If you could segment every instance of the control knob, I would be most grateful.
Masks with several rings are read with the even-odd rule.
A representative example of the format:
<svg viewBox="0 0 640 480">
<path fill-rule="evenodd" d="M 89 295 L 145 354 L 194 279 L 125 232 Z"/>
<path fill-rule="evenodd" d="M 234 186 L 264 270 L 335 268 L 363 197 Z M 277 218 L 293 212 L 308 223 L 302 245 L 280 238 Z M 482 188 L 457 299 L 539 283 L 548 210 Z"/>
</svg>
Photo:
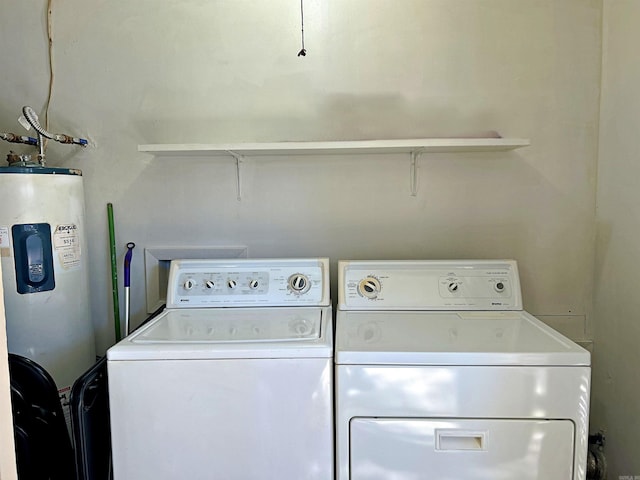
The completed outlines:
<svg viewBox="0 0 640 480">
<path fill-rule="evenodd" d="M 183 286 L 185 290 L 191 290 L 196 284 L 195 280 L 194 280 L 190 278 L 184 282 Z"/>
<path fill-rule="evenodd" d="M 250 289 L 254 290 L 258 288 L 259 284 L 258 280 L 252 279 L 254 280 L 250 280 L 249 285 Z"/>
<path fill-rule="evenodd" d="M 505 288 L 505 284 L 504 283 L 500 281 L 495 284 L 494 287 L 497 292 L 500 293 L 504 292 Z"/>
<path fill-rule="evenodd" d="M 206 280 L 205 283 L 206 288 L 209 289 L 213 289 L 215 285 L 215 283 L 211 280 Z"/>
<path fill-rule="evenodd" d="M 459 285 L 457 282 L 450 282 L 448 285 L 448 290 L 453 293 L 455 293 L 457 290 L 458 292 Z"/>
<path fill-rule="evenodd" d="M 358 287 L 358 292 L 363 296 L 369 299 L 376 299 L 381 290 L 381 285 L 378 279 L 372 276 L 369 276 L 359 282 Z"/>
<path fill-rule="evenodd" d="M 288 280 L 288 285 L 289 289 L 295 293 L 299 294 L 304 293 L 309 290 L 311 284 L 307 276 L 303 274 L 298 274 L 298 273 L 290 276 Z"/>
<path fill-rule="evenodd" d="M 227 284 L 228 288 L 232 290 L 236 288 L 237 286 L 237 281 L 231 279 L 227 281 Z"/>
</svg>

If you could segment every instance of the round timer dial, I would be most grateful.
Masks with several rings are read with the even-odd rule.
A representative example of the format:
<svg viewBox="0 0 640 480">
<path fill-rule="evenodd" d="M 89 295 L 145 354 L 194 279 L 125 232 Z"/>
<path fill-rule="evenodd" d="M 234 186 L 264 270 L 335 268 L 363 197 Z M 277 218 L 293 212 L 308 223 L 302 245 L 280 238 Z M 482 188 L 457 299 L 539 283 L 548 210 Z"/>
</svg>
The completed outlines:
<svg viewBox="0 0 640 480">
<path fill-rule="evenodd" d="M 359 294 L 367 298 L 372 299 L 376 299 L 381 290 L 381 285 L 379 280 L 373 276 L 369 276 L 360 281 L 358 285 L 358 290 Z"/>
<path fill-rule="evenodd" d="M 288 280 L 288 288 L 295 293 L 300 294 L 306 293 L 311 287 L 311 283 L 306 275 L 297 273 L 290 276 Z"/>
</svg>

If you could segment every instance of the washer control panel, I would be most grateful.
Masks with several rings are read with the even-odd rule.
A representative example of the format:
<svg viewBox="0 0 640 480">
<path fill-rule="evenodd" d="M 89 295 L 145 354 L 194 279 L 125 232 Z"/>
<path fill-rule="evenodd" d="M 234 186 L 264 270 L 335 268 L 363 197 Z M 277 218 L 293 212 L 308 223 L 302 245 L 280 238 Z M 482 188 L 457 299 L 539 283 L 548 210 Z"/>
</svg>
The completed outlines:
<svg viewBox="0 0 640 480">
<path fill-rule="evenodd" d="M 263 260 L 245 259 L 230 260 L 175 260 L 171 262 L 167 300 L 167 308 L 187 308 L 202 307 L 239 306 L 329 305 L 328 259 L 312 259 L 290 260 L 267 259 Z"/>
<path fill-rule="evenodd" d="M 388 310 L 397 309 L 418 310 L 523 310 L 518 272 L 516 262 L 511 260 L 423 261 L 339 261 L 339 309 Z"/>
</svg>

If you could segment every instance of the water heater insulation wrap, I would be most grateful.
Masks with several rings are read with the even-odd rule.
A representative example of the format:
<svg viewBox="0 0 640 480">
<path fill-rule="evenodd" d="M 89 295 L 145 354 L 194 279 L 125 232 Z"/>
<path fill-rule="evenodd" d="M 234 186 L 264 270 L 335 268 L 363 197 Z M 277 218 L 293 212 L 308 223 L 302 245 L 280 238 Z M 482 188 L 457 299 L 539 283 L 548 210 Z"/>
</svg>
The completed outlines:
<svg viewBox="0 0 640 480">
<path fill-rule="evenodd" d="M 0 247 L 9 351 L 30 358 L 44 367 L 53 377 L 63 396 L 70 393 L 69 388 L 80 375 L 95 363 L 94 333 L 90 316 L 86 243 L 85 236 L 83 179 L 78 170 L 36 167 L 2 167 L 0 171 Z"/>
</svg>

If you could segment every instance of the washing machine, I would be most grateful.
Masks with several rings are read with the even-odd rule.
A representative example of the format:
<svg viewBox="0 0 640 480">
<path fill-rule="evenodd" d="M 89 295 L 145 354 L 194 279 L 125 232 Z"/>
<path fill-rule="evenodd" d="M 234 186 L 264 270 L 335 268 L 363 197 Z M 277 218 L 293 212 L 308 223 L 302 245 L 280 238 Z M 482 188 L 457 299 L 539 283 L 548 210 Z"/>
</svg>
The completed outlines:
<svg viewBox="0 0 640 480">
<path fill-rule="evenodd" d="M 338 305 L 335 328 L 336 462 L 338 480 L 585 480 L 586 473 L 590 387 L 590 353 L 523 310 L 518 271 L 516 261 L 460 261 L 339 261 Z"/>
<path fill-rule="evenodd" d="M 329 264 L 327 259 L 289 259 L 237 260 L 174 260 L 170 266 L 167 308 L 156 318 L 107 351 L 107 363 L 113 451 L 114 480 L 209 480 L 215 478 L 228 480 L 287 479 L 332 480 L 334 475 L 333 410 L 333 344 L 332 311 L 329 292 Z"/>
</svg>

